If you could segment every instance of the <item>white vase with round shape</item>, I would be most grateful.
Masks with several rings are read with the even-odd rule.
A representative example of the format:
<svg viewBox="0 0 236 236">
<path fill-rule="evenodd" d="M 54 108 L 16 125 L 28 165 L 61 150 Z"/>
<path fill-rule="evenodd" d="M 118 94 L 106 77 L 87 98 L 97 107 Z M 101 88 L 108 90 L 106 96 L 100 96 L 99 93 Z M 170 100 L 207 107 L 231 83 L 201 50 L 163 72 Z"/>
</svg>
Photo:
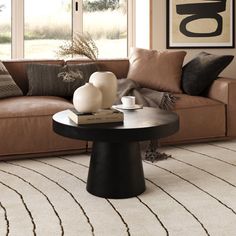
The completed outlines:
<svg viewBox="0 0 236 236">
<path fill-rule="evenodd" d="M 103 71 L 105 72 L 97 72 L 93 73 L 90 77 L 89 82 L 100 89 L 102 93 L 102 104 L 101 108 L 103 109 L 107 109 L 111 107 L 115 101 L 116 100 L 117 86 L 117 78 L 114 73 L 107 71 Z"/>
<path fill-rule="evenodd" d="M 79 112 L 85 113 L 90 112 L 96 112 L 101 108 L 102 100 L 102 94 L 100 90 L 91 83 L 86 83 L 86 84 L 76 89 L 73 96 L 73 104 L 76 110 Z"/>
</svg>

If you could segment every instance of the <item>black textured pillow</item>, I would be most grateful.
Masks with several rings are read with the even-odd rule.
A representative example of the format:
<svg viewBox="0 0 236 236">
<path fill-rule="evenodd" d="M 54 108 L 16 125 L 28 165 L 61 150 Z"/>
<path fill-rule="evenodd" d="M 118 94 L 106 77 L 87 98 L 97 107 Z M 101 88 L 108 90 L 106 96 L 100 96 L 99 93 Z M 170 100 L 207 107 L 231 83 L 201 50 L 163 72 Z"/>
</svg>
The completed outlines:
<svg viewBox="0 0 236 236">
<path fill-rule="evenodd" d="M 23 94 L 21 90 L 17 85 L 11 76 L 6 68 L 0 60 L 0 98 L 4 98 L 16 96 L 22 96 Z"/>
<path fill-rule="evenodd" d="M 211 54 L 204 52 L 202 52 L 197 55 L 197 57 L 192 60 L 185 65 L 182 70 L 182 88 L 184 92 L 190 95 L 199 95 L 205 91 L 213 82 L 217 77 L 230 63 L 233 60 L 234 56 L 230 55 L 217 55 Z"/>
<path fill-rule="evenodd" d="M 96 63 L 88 63 L 86 64 L 77 64 L 61 66 L 62 65 L 42 64 L 31 64 L 27 65 L 27 69 L 26 69 L 29 82 L 29 90 L 27 95 L 33 96 L 31 95 L 45 96 L 52 96 L 71 97 L 76 89 L 84 84 L 89 81 L 90 75 L 98 70 Z"/>
</svg>

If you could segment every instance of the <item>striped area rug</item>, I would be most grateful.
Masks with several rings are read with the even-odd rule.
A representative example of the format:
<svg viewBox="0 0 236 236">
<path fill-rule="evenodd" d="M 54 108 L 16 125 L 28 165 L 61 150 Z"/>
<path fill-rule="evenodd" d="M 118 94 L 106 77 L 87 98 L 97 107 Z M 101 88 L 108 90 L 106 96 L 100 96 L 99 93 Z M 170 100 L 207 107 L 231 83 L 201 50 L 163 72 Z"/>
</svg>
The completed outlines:
<svg viewBox="0 0 236 236">
<path fill-rule="evenodd" d="M 175 235 L 182 236 L 200 236 L 204 235 L 231 236 L 236 235 L 236 141 L 167 147 L 160 150 L 174 157 L 154 163 L 143 161 L 147 190 L 141 195 L 133 198 L 119 200 L 98 198 L 87 193 L 85 189 L 89 162 L 89 156 L 85 155 L 1 162 L 0 167 L 0 235 L 26 236 L 31 235 L 54 236 L 66 235 L 70 236 L 89 235 L 114 236 L 132 235 L 149 236 Z"/>
</svg>

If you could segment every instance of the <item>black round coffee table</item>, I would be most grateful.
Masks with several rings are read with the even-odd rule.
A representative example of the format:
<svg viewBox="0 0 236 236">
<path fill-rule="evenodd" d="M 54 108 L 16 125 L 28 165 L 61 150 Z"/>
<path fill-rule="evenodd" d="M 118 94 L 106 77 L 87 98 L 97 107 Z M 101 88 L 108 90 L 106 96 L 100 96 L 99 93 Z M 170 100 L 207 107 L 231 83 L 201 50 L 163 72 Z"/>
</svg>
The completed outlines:
<svg viewBox="0 0 236 236">
<path fill-rule="evenodd" d="M 127 198 L 139 195 L 145 191 L 145 184 L 139 141 L 149 140 L 153 140 L 168 136 L 178 131 L 179 127 L 179 118 L 175 112 L 165 111 L 155 108 L 144 107 L 143 109 L 133 110 L 128 110 L 124 111 L 124 122 L 120 123 L 77 125 L 68 118 L 66 110 L 56 113 L 53 117 L 53 130 L 58 134 L 70 138 L 93 141 L 87 184 L 87 191 L 96 196 L 108 198 Z"/>
</svg>

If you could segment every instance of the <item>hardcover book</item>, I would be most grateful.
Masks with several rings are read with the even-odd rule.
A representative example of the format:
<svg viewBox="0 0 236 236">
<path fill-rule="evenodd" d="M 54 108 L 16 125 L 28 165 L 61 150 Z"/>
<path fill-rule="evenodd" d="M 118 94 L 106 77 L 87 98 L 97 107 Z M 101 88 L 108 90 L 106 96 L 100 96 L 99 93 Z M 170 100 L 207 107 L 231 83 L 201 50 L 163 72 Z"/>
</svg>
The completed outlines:
<svg viewBox="0 0 236 236">
<path fill-rule="evenodd" d="M 76 110 L 77 109 L 72 108 L 67 110 L 68 114 L 68 116 L 74 123 L 79 124 L 89 124 L 104 123 L 108 123 L 123 122 L 124 116 L 124 114 L 120 111 L 113 109 L 109 109 L 99 110 L 98 112 L 90 113 L 81 113 Z"/>
</svg>

